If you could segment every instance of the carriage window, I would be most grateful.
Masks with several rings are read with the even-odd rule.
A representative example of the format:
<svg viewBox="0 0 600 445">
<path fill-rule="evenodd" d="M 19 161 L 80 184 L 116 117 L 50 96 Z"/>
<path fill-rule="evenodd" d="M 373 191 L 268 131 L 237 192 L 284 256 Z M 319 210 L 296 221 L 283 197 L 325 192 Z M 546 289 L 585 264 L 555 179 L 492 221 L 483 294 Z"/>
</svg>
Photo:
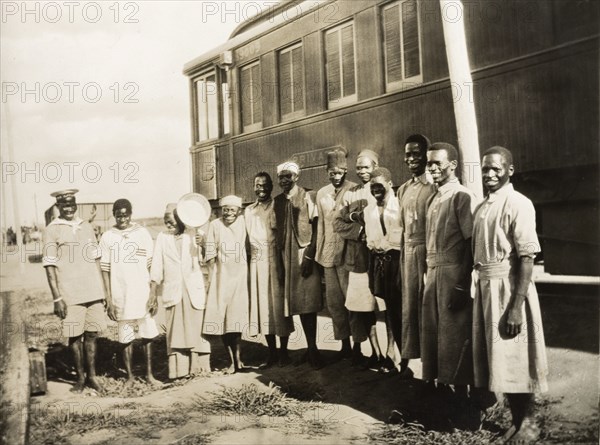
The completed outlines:
<svg viewBox="0 0 600 445">
<path fill-rule="evenodd" d="M 279 89 L 280 111 L 282 119 L 292 118 L 302 114 L 304 110 L 304 74 L 303 53 L 302 44 L 300 43 L 279 51 L 278 59 L 279 73 Z"/>
<path fill-rule="evenodd" d="M 384 39 L 384 49 L 386 84 L 388 91 L 413 84 L 422 82 L 421 61 L 421 50 L 419 36 L 418 8 L 416 0 L 403 0 L 384 6 L 382 12 Z"/>
<path fill-rule="evenodd" d="M 242 98 L 241 105 L 243 127 L 244 131 L 252 131 L 261 128 L 262 116 L 262 99 L 260 77 L 260 67 L 258 62 L 241 67 L 241 94 Z"/>
<path fill-rule="evenodd" d="M 353 23 L 349 22 L 326 31 L 325 38 L 326 67 L 328 104 L 329 108 L 344 105 L 350 102 L 356 101 L 356 84 L 355 63 L 354 40 Z"/>
<path fill-rule="evenodd" d="M 197 128 L 196 141 L 199 142 L 218 137 L 218 93 L 215 73 L 213 72 L 200 77 L 195 80 L 197 120 Z"/>
</svg>

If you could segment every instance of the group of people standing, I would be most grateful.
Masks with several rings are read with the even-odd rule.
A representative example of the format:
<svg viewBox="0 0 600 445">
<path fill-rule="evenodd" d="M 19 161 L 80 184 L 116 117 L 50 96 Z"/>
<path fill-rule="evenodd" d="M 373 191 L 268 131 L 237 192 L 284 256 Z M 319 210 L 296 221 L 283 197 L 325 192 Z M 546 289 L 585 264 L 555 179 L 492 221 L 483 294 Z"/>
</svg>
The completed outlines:
<svg viewBox="0 0 600 445">
<path fill-rule="evenodd" d="M 405 140 L 404 158 L 412 177 L 394 192 L 390 170 L 379 165 L 379 156 L 372 149 L 361 150 L 356 159 L 357 184 L 347 179 L 347 152 L 341 147 L 328 152 L 326 168 L 330 183 L 315 192 L 299 186 L 300 166 L 291 160 L 277 166 L 277 181 L 282 192 L 272 198 L 274 183 L 268 172 L 258 172 L 254 178 L 255 201 L 244 209 L 241 198 L 233 195 L 220 199 L 221 217 L 211 221 L 205 234 L 186 227 L 179 217 L 175 203 L 167 206 L 164 217 L 167 229 L 153 242 L 147 230 L 131 221 L 132 205 L 122 198 L 112 206 L 117 225 L 102 235 L 97 253 L 89 250 L 94 244 L 92 226 L 76 217 L 75 189 L 55 193 L 60 214 L 46 229 L 44 261 L 57 315 L 62 318 L 65 336 L 69 337 L 79 377 L 76 389 L 81 390 L 85 382 L 82 357 L 87 356 L 89 385 L 101 391 L 94 369 L 95 337 L 106 325 L 104 313 L 117 322 L 129 381 L 134 381 L 131 369 L 132 339 L 144 338 L 148 381 L 156 383 L 151 370 L 151 339 L 159 334 L 154 319 L 160 294 L 167 313 L 167 341 L 170 379 L 209 369 L 210 345 L 204 335 L 220 335 L 230 355 L 230 373 L 245 369 L 241 352 L 241 335 L 264 335 L 270 352 L 262 367 L 289 365 L 288 340 L 294 330 L 293 315 L 299 316 L 308 347 L 302 359 L 316 369 L 325 366 L 317 345 L 317 313 L 327 306 L 335 339 L 341 342 L 339 358 L 405 379 L 413 377 L 410 359 L 422 359 L 422 378 L 433 392 L 447 387 L 464 400 L 475 400 L 475 387 L 506 394 L 514 422 L 505 440 L 530 440 L 540 434 L 532 415 L 534 392 L 547 390 L 547 367 L 539 303 L 532 280 L 533 260 L 540 249 L 535 229 L 535 213 L 531 201 L 513 189 L 510 179 L 514 171 L 510 150 L 492 146 L 482 157 L 482 176 L 487 195 L 482 202 L 457 180 L 458 152 L 450 143 L 430 143 L 427 137 L 416 133 Z M 385 320 L 387 343 L 384 352 L 376 331 L 377 318 Z M 361 344 L 369 339 L 372 355 L 364 358 Z M 70 260 L 59 250 L 71 242 Z M 202 264 L 208 267 L 208 281 L 203 280 Z M 103 281 L 93 261 L 98 257 Z"/>
</svg>

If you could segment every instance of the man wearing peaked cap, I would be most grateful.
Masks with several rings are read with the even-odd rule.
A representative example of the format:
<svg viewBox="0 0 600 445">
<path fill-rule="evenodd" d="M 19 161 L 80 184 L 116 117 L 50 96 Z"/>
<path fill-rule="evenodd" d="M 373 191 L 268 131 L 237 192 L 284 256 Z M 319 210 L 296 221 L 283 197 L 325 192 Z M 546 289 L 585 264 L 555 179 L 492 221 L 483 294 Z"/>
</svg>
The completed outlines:
<svg viewBox="0 0 600 445">
<path fill-rule="evenodd" d="M 323 307 L 320 275 L 315 259 L 318 216 L 314 194 L 297 185 L 300 170 L 297 163 L 290 161 L 280 164 L 277 168 L 278 182 L 283 192 L 274 198 L 274 205 L 276 232 L 277 259 L 280 263 L 279 269 L 281 273 L 280 282 L 284 288 L 283 294 L 285 316 L 300 315 L 308 346 L 306 358 L 315 369 L 321 368 L 323 364 L 316 344 L 317 314 Z"/>
<path fill-rule="evenodd" d="M 75 195 L 79 190 L 69 189 L 55 192 L 50 195 L 56 199 L 59 216 L 50 223 L 44 233 L 43 264 L 54 301 L 54 312 L 63 322 L 63 336 L 69 337 L 69 345 L 73 355 L 77 373 L 77 382 L 71 391 L 81 392 L 86 383 L 98 392 L 104 391 L 97 379 L 95 364 L 97 335 L 106 328 L 103 285 L 99 265 L 100 253 L 92 225 L 76 216 L 77 207 Z M 84 354 L 88 359 L 87 380 L 84 367 Z"/>
<path fill-rule="evenodd" d="M 334 231 L 333 224 L 335 215 L 341 208 L 342 199 L 347 191 L 357 184 L 346 180 L 347 168 L 346 152 L 340 149 L 334 149 L 327 154 L 327 164 L 326 168 L 330 183 L 319 190 L 316 197 L 318 218 L 316 255 L 315 259 L 324 269 L 324 274 L 326 290 L 326 301 L 333 323 L 334 339 L 342 341 L 342 348 L 340 352 L 340 358 L 350 358 L 352 354 L 350 339 L 350 328 L 348 311 L 345 306 L 346 294 L 348 283 L 348 272 L 342 265 L 342 255 L 345 249 L 345 240 Z M 360 343 L 358 343 L 358 355 L 360 355 Z"/>
<path fill-rule="evenodd" d="M 142 338 L 146 362 L 146 381 L 153 385 L 161 384 L 153 377 L 151 362 L 152 353 L 151 342 L 159 333 L 153 316 L 158 312 L 156 303 L 148 304 L 150 293 L 150 270 L 154 244 L 152 238 L 147 229 L 131 221 L 132 205 L 128 199 L 117 199 L 113 205 L 113 214 L 116 224 L 101 236 L 100 246 L 102 254 L 100 263 L 105 287 L 108 316 L 118 325 L 118 340 L 123 346 L 123 358 L 127 373 L 127 386 L 132 386 L 135 380 L 132 369 L 133 351 L 133 339 Z"/>
</svg>

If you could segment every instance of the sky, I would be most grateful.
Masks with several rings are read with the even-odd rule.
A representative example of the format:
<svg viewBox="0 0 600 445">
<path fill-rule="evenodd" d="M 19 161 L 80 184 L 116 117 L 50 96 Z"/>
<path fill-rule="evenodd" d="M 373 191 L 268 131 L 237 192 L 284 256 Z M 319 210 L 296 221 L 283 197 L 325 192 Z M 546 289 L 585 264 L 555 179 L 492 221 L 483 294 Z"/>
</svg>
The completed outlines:
<svg viewBox="0 0 600 445">
<path fill-rule="evenodd" d="M 189 151 L 191 139 L 188 78 L 181 73 L 185 63 L 225 42 L 235 27 L 262 8 L 272 7 L 274 1 L 171 1 L 41 2 L 1 1 L 0 64 L 2 92 L 0 145 L 2 158 L 3 215 L 2 224 L 14 225 L 13 192 L 11 181 L 15 183 L 19 214 L 22 224 L 43 223 L 43 212 L 55 202 L 49 193 L 67 188 L 78 188 L 77 202 L 112 202 L 119 198 L 128 198 L 133 204 L 134 218 L 161 216 L 165 205 L 192 190 Z"/>
</svg>

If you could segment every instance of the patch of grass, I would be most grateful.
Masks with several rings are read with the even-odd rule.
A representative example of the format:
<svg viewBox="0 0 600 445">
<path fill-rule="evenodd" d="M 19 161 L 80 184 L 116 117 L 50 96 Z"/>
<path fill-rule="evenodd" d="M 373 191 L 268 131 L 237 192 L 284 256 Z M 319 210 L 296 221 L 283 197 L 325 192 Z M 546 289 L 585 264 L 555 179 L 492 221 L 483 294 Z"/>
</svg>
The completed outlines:
<svg viewBox="0 0 600 445">
<path fill-rule="evenodd" d="M 304 420 L 300 421 L 290 421 L 278 426 L 274 427 L 281 430 L 288 435 L 302 435 L 310 437 L 323 436 L 330 434 L 331 426 L 329 422 L 322 420 Z"/>
<path fill-rule="evenodd" d="M 426 431 L 423 426 L 415 423 L 406 423 L 397 425 L 382 424 L 367 434 L 368 440 L 376 444 L 383 443 L 395 445 L 431 445 L 448 444 L 475 445 L 491 443 L 497 436 L 491 432 L 486 430 L 470 431 L 457 430 L 453 432 Z"/>
<path fill-rule="evenodd" d="M 30 419 L 30 445 L 70 444 L 68 439 L 76 435 L 82 435 L 103 429 L 108 430 L 114 430 L 115 434 L 120 436 L 127 435 L 134 436 L 146 440 L 150 439 L 158 431 L 178 427 L 185 424 L 189 419 L 189 411 L 180 405 L 175 405 L 170 409 L 151 409 L 147 408 L 125 412 L 116 409 L 99 412 L 77 413 L 57 413 L 34 416 Z"/>
<path fill-rule="evenodd" d="M 210 439 L 211 435 L 209 434 L 203 434 L 197 433 L 199 434 L 193 434 L 187 435 L 172 443 L 172 445 L 206 445 L 210 443 Z"/>
<path fill-rule="evenodd" d="M 217 392 L 209 392 L 207 397 L 200 395 L 195 396 L 194 406 L 205 414 L 230 414 L 277 417 L 294 416 L 300 417 L 307 411 L 319 407 L 321 402 L 305 402 L 291 398 L 277 386 L 270 382 L 267 391 L 260 390 L 255 384 L 244 385 L 240 388 L 233 388 L 222 385 L 222 390 Z"/>
</svg>

